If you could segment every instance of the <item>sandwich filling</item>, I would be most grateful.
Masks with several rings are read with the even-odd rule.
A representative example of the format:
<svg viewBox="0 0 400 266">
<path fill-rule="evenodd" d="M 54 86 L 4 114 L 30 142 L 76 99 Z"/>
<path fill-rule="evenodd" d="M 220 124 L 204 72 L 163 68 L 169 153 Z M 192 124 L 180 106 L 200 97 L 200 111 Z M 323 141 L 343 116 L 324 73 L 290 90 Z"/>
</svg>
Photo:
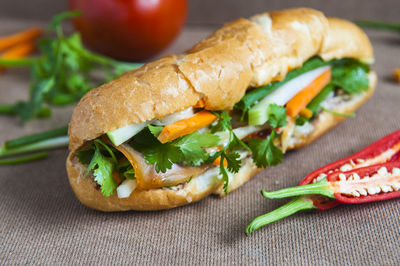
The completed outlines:
<svg viewBox="0 0 400 266">
<path fill-rule="evenodd" d="M 103 196 L 111 196 L 117 191 L 118 198 L 128 197 L 136 189 L 142 190 L 173 187 L 191 180 L 212 169 L 218 169 L 218 175 L 224 182 L 224 189 L 227 194 L 231 173 L 237 173 L 241 167 L 244 159 L 250 156 L 257 167 L 261 168 L 278 164 L 282 161 L 283 153 L 295 144 L 296 136 L 305 136 L 313 131 L 313 122 L 323 111 L 339 116 L 350 116 L 354 114 L 344 114 L 335 112 L 337 106 L 366 92 L 370 87 L 368 75 L 369 66 L 355 59 L 347 58 L 325 62 L 318 57 L 313 57 L 304 63 L 302 67 L 291 70 L 283 80 L 275 81 L 257 88 L 250 88 L 232 111 L 210 111 L 205 109 L 202 100 L 194 106 L 161 119 L 156 119 L 140 124 L 134 124 L 109 132 L 81 148 L 75 155 L 81 163 L 87 165 L 85 177 L 94 179 Z"/>
</svg>

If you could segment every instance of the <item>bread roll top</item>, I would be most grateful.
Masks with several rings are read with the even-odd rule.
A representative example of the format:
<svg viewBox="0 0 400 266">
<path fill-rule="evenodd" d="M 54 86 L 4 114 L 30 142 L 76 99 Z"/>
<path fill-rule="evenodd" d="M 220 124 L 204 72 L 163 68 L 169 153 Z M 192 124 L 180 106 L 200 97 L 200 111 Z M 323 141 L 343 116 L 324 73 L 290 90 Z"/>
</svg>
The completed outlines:
<svg viewBox="0 0 400 266">
<path fill-rule="evenodd" d="M 336 58 L 352 57 L 369 62 L 373 62 L 373 51 L 370 41 L 363 31 L 351 22 L 334 18 L 327 18 L 319 11 L 303 8 L 299 8 L 266 13 L 254 16 L 249 19 L 239 19 L 225 25 L 197 44 L 191 49 L 182 54 L 168 56 L 147 64 L 140 68 L 129 72 L 114 80 L 88 92 L 80 101 L 74 110 L 69 127 L 70 149 L 73 153 L 86 142 L 94 139 L 110 131 L 130 124 L 139 123 L 158 118 L 183 110 L 194 105 L 202 98 L 205 102 L 205 110 L 229 110 L 242 98 L 248 88 L 267 84 L 274 80 L 282 80 L 286 75 L 288 70 L 299 67 L 310 57 L 318 55 L 325 60 Z"/>
</svg>

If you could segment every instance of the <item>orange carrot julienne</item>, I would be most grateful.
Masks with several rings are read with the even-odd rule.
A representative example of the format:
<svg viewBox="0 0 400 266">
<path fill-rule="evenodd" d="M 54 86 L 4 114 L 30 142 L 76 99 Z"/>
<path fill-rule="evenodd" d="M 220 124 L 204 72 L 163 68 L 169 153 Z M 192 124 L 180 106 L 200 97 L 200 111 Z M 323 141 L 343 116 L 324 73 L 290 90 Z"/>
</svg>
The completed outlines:
<svg viewBox="0 0 400 266">
<path fill-rule="evenodd" d="M 22 58 L 28 55 L 33 52 L 36 48 L 34 43 L 30 42 L 26 43 L 24 43 L 16 45 L 6 51 L 2 54 L 1 53 L 1 58 L 8 59 L 15 59 Z M 4 71 L 5 70 L 4 66 L 3 68 L 0 68 L 0 72 Z"/>
<path fill-rule="evenodd" d="M 192 107 L 197 108 L 201 108 L 205 107 L 205 100 L 204 99 L 201 99 Z"/>
<path fill-rule="evenodd" d="M 180 120 L 171 124 L 165 126 L 162 131 L 158 137 L 158 139 L 161 143 L 165 143 L 171 141 L 180 137 L 191 133 L 210 124 L 216 120 L 216 115 L 204 110 L 197 113 L 191 117 L 186 119 Z"/>
<path fill-rule="evenodd" d="M 0 51 L 7 49 L 18 44 L 29 42 L 31 42 L 42 35 L 42 31 L 39 27 L 35 27 L 30 29 L 14 34 L 8 36 L 0 37 Z"/>
<path fill-rule="evenodd" d="M 18 44 L 7 50 L 2 54 L 1 53 L 1 58 L 12 59 L 16 59 L 24 57 L 28 55 L 34 51 L 36 47 L 34 43 L 30 42 L 25 43 L 19 44 Z"/>
<path fill-rule="evenodd" d="M 221 162 L 221 157 L 217 157 L 213 163 L 213 165 L 219 166 Z M 223 163 L 224 167 L 227 167 L 228 165 L 227 161 L 224 157 L 224 159 Z"/>
<path fill-rule="evenodd" d="M 323 73 L 314 80 L 307 86 L 293 97 L 286 105 L 287 115 L 291 117 L 297 116 L 303 108 L 307 106 L 307 104 L 331 81 L 331 70 L 329 69 Z"/>
<path fill-rule="evenodd" d="M 396 70 L 395 68 L 393 72 L 394 76 L 394 77 L 399 84 L 400 84 L 400 68 L 396 68 Z"/>
</svg>

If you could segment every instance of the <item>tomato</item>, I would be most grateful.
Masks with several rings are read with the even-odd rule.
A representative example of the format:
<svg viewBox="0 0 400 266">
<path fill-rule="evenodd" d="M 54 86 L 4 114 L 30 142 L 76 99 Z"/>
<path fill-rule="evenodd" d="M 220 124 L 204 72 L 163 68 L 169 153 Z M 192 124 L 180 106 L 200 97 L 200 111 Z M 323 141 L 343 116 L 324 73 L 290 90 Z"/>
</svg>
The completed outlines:
<svg viewBox="0 0 400 266">
<path fill-rule="evenodd" d="M 120 60 L 135 61 L 146 59 L 155 55 L 164 49 L 177 35 L 180 31 L 186 19 L 187 9 L 187 4 L 186 0 L 69 0 L 69 6 L 71 10 L 82 10 L 82 15 L 74 20 L 75 27 L 81 34 L 84 42 L 92 49 L 98 52 Z"/>
</svg>

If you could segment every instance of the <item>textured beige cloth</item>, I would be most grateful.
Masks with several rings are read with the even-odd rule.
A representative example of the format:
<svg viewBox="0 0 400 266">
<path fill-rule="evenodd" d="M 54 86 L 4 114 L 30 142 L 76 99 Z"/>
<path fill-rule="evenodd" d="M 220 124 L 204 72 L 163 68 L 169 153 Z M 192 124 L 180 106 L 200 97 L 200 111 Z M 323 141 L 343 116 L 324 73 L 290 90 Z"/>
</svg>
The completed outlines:
<svg viewBox="0 0 400 266">
<path fill-rule="evenodd" d="M 263 199 L 259 193 L 262 187 L 272 190 L 295 185 L 310 171 L 354 152 L 400 127 L 400 86 L 389 79 L 394 67 L 400 67 L 400 35 L 369 32 L 376 52 L 376 69 L 380 78 L 376 92 L 372 99 L 357 112 L 357 117 L 346 121 L 306 148 L 286 154 L 283 164 L 263 171 L 248 183 L 225 198 L 210 197 L 198 203 L 168 211 L 151 212 L 101 213 L 82 206 L 74 196 L 69 186 L 64 165 L 68 150 L 55 150 L 47 160 L 18 166 L 0 166 L 0 264 L 94 264 L 129 263 L 140 264 L 302 264 L 373 264 L 398 265 L 400 249 L 400 199 L 354 206 L 340 206 L 325 212 L 300 213 L 256 231 L 249 238 L 244 235 L 245 227 L 254 217 L 274 209 L 288 201 Z M 0 117 L 0 141 L 65 124 L 71 113 L 71 108 L 57 110 L 51 120 L 35 121 L 21 126 L 14 118 Z M 14 70 L 0 76 L 0 103 L 11 102 L 25 97 L 29 73 L 23 70 Z M 187 47 L 206 34 L 208 30 L 188 29 L 169 51 L 178 51 Z M 19 28 L 25 25 L 11 23 L 0 23 L 0 34 Z"/>
</svg>

